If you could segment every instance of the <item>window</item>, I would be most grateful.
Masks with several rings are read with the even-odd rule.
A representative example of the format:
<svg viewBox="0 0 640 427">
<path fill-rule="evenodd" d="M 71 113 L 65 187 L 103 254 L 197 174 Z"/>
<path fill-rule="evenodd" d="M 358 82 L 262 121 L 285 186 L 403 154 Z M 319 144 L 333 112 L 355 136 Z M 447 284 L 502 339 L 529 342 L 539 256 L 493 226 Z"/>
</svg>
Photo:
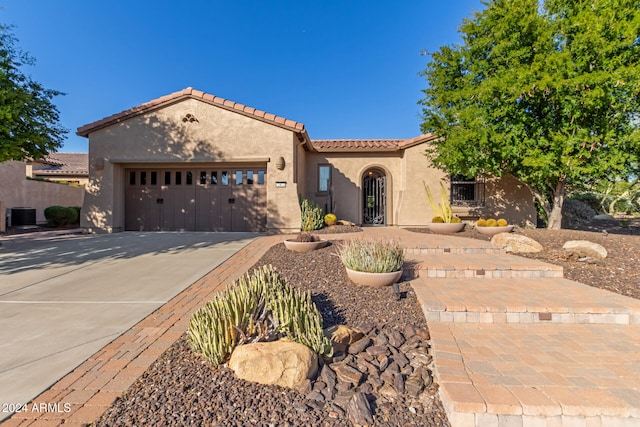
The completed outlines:
<svg viewBox="0 0 640 427">
<path fill-rule="evenodd" d="M 213 185 L 217 185 L 218 181 L 217 175 L 217 171 L 212 171 L 211 174 L 211 184 Z"/>
<path fill-rule="evenodd" d="M 193 185 L 193 174 L 191 171 L 187 171 L 186 174 L 186 185 Z"/>
<path fill-rule="evenodd" d="M 479 206 L 484 205 L 484 181 L 476 178 L 467 178 L 459 175 L 455 175 L 451 177 L 450 195 L 451 193 L 451 204 L 455 206 Z"/>
<path fill-rule="evenodd" d="M 258 173 L 258 177 L 257 184 L 260 185 L 264 185 L 265 181 L 265 171 L 263 170 L 259 170 Z"/>
<path fill-rule="evenodd" d="M 152 171 L 151 174 L 151 185 L 157 185 L 157 173 L 156 171 Z"/>
<path fill-rule="evenodd" d="M 130 171 L 129 178 L 129 184 L 131 185 L 135 185 L 136 181 L 136 172 L 132 171 Z"/>
<path fill-rule="evenodd" d="M 201 185 L 205 185 L 207 182 L 207 175 L 206 171 L 201 171 L 200 174 L 200 183 Z"/>
<path fill-rule="evenodd" d="M 182 175 L 181 171 L 176 171 L 175 176 L 175 184 L 177 185 L 181 185 L 182 183 Z"/>
<path fill-rule="evenodd" d="M 229 176 L 228 171 L 222 171 L 221 174 L 221 184 L 225 186 L 228 185 L 229 185 Z"/>
<path fill-rule="evenodd" d="M 253 181 L 254 171 L 248 171 L 246 172 L 247 180 L 247 184 L 249 185 L 253 184 Z"/>
<path fill-rule="evenodd" d="M 243 181 L 243 171 L 241 170 L 236 170 L 236 172 L 235 177 L 236 177 L 235 181 L 236 185 L 242 185 Z"/>
<path fill-rule="evenodd" d="M 165 171 L 164 176 L 164 184 L 166 185 L 170 185 L 171 183 L 171 172 L 169 171 Z"/>
<path fill-rule="evenodd" d="M 318 193 L 325 193 L 330 190 L 331 182 L 331 165 L 318 165 Z"/>
<path fill-rule="evenodd" d="M 140 172 L 140 185 L 146 185 L 147 181 L 147 173 L 145 171 L 141 171 L 143 172 Z"/>
</svg>

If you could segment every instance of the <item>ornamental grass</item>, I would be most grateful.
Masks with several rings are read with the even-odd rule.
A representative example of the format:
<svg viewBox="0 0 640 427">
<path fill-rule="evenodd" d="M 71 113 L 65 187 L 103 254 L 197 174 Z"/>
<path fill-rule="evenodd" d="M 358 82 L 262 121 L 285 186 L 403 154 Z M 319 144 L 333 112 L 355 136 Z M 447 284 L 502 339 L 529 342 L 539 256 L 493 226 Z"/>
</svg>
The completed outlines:
<svg viewBox="0 0 640 427">
<path fill-rule="evenodd" d="M 346 242 L 339 248 L 338 255 L 346 268 L 360 272 L 385 273 L 399 271 L 404 263 L 404 250 L 398 243 L 391 241 L 355 239 Z"/>
</svg>

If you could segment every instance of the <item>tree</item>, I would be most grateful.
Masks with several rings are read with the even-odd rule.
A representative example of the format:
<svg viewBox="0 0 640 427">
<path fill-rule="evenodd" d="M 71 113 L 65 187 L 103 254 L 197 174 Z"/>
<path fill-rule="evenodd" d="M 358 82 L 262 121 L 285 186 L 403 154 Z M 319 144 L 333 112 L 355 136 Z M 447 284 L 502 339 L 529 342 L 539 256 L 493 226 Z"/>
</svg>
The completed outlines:
<svg viewBox="0 0 640 427">
<path fill-rule="evenodd" d="M 10 31 L 11 27 L 0 24 L 0 162 L 11 160 L 22 160 L 26 158 L 41 158 L 60 147 L 67 132 L 59 123 L 59 112 L 50 100 L 63 93 L 53 90 L 45 89 L 42 85 L 25 76 L 19 68 L 23 65 L 33 65 L 35 61 L 32 57 L 15 47 L 17 40 Z"/>
<path fill-rule="evenodd" d="M 463 42 L 459 45 L 442 47 L 434 54 L 423 73 L 429 84 L 424 91 L 422 131 L 436 133 L 442 136 L 427 153 L 433 164 L 452 174 L 470 176 L 512 174 L 529 187 L 546 213 L 549 228 L 560 228 L 562 203 L 568 191 L 600 180 L 626 178 L 638 173 L 640 149 L 640 6 L 637 0 L 491 0 L 484 3 L 485 9 L 464 20 L 460 30 Z"/>
</svg>

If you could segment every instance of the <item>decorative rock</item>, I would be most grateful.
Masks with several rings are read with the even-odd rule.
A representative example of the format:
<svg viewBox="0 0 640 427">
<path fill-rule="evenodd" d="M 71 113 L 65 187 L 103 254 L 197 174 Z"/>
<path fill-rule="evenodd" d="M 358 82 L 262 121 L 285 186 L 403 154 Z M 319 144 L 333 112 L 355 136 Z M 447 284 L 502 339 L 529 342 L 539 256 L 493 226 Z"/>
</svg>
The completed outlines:
<svg viewBox="0 0 640 427">
<path fill-rule="evenodd" d="M 330 339 L 333 345 L 334 351 L 346 351 L 348 346 L 364 337 L 364 334 L 360 330 L 343 325 L 337 325 L 327 328 L 323 331 L 325 336 Z"/>
<path fill-rule="evenodd" d="M 324 402 L 325 400 L 325 396 L 321 393 L 317 391 L 313 390 L 315 391 L 311 391 L 307 396 L 307 399 L 310 400 L 314 400 L 320 402 Z"/>
<path fill-rule="evenodd" d="M 405 342 L 405 338 L 401 332 L 397 330 L 393 330 L 388 336 L 388 340 L 390 344 L 397 348 L 399 348 Z"/>
<path fill-rule="evenodd" d="M 413 375 L 406 380 L 405 384 L 405 388 L 406 392 L 412 396 L 416 397 L 421 393 L 424 388 L 425 383 L 421 376 Z"/>
<path fill-rule="evenodd" d="M 503 249 L 507 252 L 520 253 L 537 253 L 542 251 L 543 249 L 542 245 L 533 239 L 523 235 L 508 233 L 500 233 L 493 236 L 491 240 L 492 246 Z"/>
<path fill-rule="evenodd" d="M 337 376 L 338 380 L 342 382 L 346 382 L 357 386 L 363 378 L 363 373 L 353 367 L 349 365 L 344 363 L 334 364 L 332 366 Z"/>
<path fill-rule="evenodd" d="M 430 364 L 432 360 L 432 356 L 426 353 L 426 351 L 418 349 L 414 349 L 406 353 L 412 367 L 416 368 Z"/>
<path fill-rule="evenodd" d="M 393 377 L 393 385 L 394 389 L 399 393 L 397 394 L 403 394 L 405 390 L 405 383 L 402 374 L 394 374 Z"/>
<path fill-rule="evenodd" d="M 387 355 L 389 354 L 389 350 L 387 346 L 382 346 L 376 345 L 378 346 L 372 346 L 367 348 L 366 351 L 369 354 L 375 357 L 379 356 L 380 355 Z"/>
<path fill-rule="evenodd" d="M 589 241 L 583 240 L 577 240 L 573 241 L 568 241 L 562 246 L 568 256 L 575 256 L 579 258 L 587 257 L 591 257 L 597 259 L 602 260 L 606 258 L 608 254 L 606 249 L 601 245 Z"/>
<path fill-rule="evenodd" d="M 409 364 L 409 360 L 403 353 L 399 353 L 395 356 L 395 360 L 398 365 L 400 368 L 401 369 L 405 367 L 405 366 Z"/>
<path fill-rule="evenodd" d="M 347 415 L 352 424 L 356 426 L 368 426 L 373 424 L 373 419 L 371 407 L 364 393 L 358 392 L 353 395 L 347 406 Z"/>
<path fill-rule="evenodd" d="M 367 337 L 365 337 L 351 344 L 348 349 L 349 354 L 357 354 L 363 351 L 373 343 L 371 338 Z"/>
<path fill-rule="evenodd" d="M 336 373 L 328 366 L 330 365 L 324 365 L 320 373 L 320 374 L 319 378 L 326 384 L 328 388 L 334 388 L 337 382 L 337 378 Z"/>
<path fill-rule="evenodd" d="M 275 341 L 273 342 L 262 342 L 242 345 L 235 348 L 228 363 L 229 368 L 235 372 L 236 376 L 242 379 L 263 384 L 273 384 L 291 388 L 295 388 L 307 379 L 314 378 L 318 368 L 318 356 L 306 346 L 298 343 L 285 341 Z"/>
<path fill-rule="evenodd" d="M 426 341 L 430 340 L 430 334 L 428 330 L 423 328 L 420 328 L 416 329 L 416 335 Z"/>
</svg>

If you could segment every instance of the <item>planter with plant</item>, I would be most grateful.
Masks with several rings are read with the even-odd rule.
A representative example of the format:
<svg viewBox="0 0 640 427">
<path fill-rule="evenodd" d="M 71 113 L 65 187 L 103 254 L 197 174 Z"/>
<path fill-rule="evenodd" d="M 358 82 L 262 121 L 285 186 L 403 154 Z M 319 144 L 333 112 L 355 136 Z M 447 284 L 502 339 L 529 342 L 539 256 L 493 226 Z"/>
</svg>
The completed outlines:
<svg viewBox="0 0 640 427">
<path fill-rule="evenodd" d="M 464 229 L 465 225 L 457 216 L 453 215 L 451 204 L 444 185 L 440 181 L 441 190 L 440 201 L 437 205 L 428 186 L 423 182 L 426 194 L 432 209 L 435 215 L 428 227 L 431 230 L 438 233 L 450 233 L 459 232 Z"/>
<path fill-rule="evenodd" d="M 399 281 L 402 275 L 402 268 L 404 261 L 404 249 L 397 243 L 390 241 L 353 239 L 345 242 L 339 249 L 338 253 L 341 260 L 346 269 L 348 277 L 356 284 L 378 287 L 388 286 Z"/>
<path fill-rule="evenodd" d="M 322 208 L 312 201 L 302 197 L 300 201 L 301 215 L 301 230 L 298 234 L 295 239 L 285 239 L 284 244 L 287 249 L 298 252 L 306 252 L 321 248 L 327 245 L 328 241 L 320 239 L 319 236 L 313 234 L 312 232 L 323 227 L 325 223 L 325 217 Z"/>
<path fill-rule="evenodd" d="M 501 218 L 497 220 L 492 218 L 486 219 L 481 218 L 477 221 L 476 226 L 476 230 L 481 234 L 489 235 L 493 235 L 501 233 L 513 231 L 514 225 L 509 225 L 507 220 Z"/>
</svg>

